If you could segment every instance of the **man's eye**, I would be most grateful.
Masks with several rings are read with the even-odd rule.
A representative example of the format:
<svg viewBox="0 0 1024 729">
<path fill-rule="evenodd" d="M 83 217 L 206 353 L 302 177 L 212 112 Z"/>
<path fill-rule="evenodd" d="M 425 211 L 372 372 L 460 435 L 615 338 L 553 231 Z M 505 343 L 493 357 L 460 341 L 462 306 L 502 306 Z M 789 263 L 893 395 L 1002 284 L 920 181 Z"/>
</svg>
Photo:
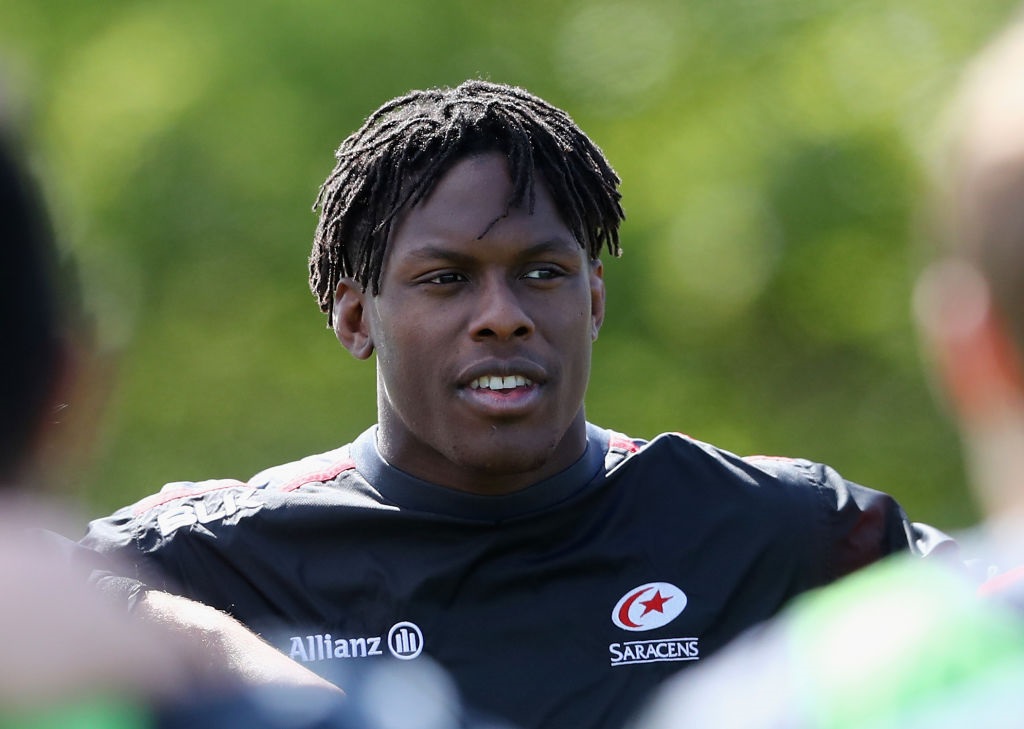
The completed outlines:
<svg viewBox="0 0 1024 729">
<path fill-rule="evenodd" d="M 427 279 L 427 282 L 433 284 L 450 284 L 462 282 L 466 280 L 462 274 L 451 272 L 444 272 Z"/>
<path fill-rule="evenodd" d="M 537 268 L 529 271 L 524 274 L 524 278 L 539 280 L 548 280 L 556 278 L 562 275 L 558 270 L 551 268 Z"/>
</svg>

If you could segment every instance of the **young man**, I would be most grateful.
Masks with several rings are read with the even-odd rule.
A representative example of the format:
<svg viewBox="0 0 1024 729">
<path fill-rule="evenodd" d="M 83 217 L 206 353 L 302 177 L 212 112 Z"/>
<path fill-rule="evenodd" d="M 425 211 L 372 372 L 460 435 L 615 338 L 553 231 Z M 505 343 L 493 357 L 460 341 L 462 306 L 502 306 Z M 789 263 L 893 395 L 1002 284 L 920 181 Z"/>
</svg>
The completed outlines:
<svg viewBox="0 0 1024 729">
<path fill-rule="evenodd" d="M 188 604 L 193 624 L 206 623 L 208 633 L 167 634 L 150 615 L 132 620 L 122 605 L 108 601 L 88 584 L 89 573 L 116 569 L 79 545 L 43 528 L 68 529 L 73 523 L 71 509 L 48 483 L 54 459 L 64 464 L 75 427 L 88 428 L 86 416 L 75 412 L 90 402 L 78 382 L 88 340 L 72 265 L 59 253 L 42 201 L 14 142 L 0 117 L 0 247 L 3 253 L 0 292 L 0 327 L 6 354 L 0 360 L 0 583 L 4 589 L 0 615 L 0 727 L 102 727 L 114 729 L 229 729 L 345 729 L 372 726 L 344 708 L 338 691 L 241 628 L 229 616 L 200 604 Z M 209 651 L 206 635 L 234 635 L 234 644 L 260 665 L 245 672 Z M 287 676 L 273 666 L 285 665 Z"/>
<path fill-rule="evenodd" d="M 5 127 L 0 122 L 0 245 L 3 251 L 3 281 L 0 287 L 0 327 L 6 353 L 0 360 L 0 575 L 5 597 L 0 613 L 0 726 L 28 726 L 29 719 L 57 724 L 84 716 L 127 722 L 136 712 L 135 702 L 179 689 L 187 675 L 179 661 L 185 654 L 168 650 L 165 663 L 151 663 L 160 656 L 160 643 L 130 623 L 86 587 L 82 574 L 76 574 L 59 550 L 32 528 L 53 525 L 59 514 L 53 504 L 44 502 L 35 475 L 38 455 L 53 432 L 69 368 L 72 330 L 63 302 L 67 282 L 59 278 L 58 253 L 35 189 Z M 129 639 L 122 644 L 113 643 L 119 634 Z"/>
<path fill-rule="evenodd" d="M 1024 25 L 1019 21 L 986 49 L 971 67 L 950 118 L 952 135 L 936 183 L 934 230 L 943 244 L 943 255 L 920 276 L 915 307 L 937 376 L 960 427 L 972 483 L 988 519 L 965 540 L 989 568 L 980 585 L 938 563 L 894 558 L 801 599 L 765 629 L 739 641 L 704 667 L 670 683 L 637 725 L 649 729 L 733 727 L 738 729 L 876 727 L 946 729 L 970 727 L 1024 727 L 1024 340 L 1024 44 Z M 737 698 L 736 686 L 747 687 Z"/>
<path fill-rule="evenodd" d="M 712 653 L 742 630 L 774 614 L 789 598 L 897 551 L 928 552 L 936 535 L 909 523 L 892 498 L 846 481 L 827 466 L 800 460 L 745 459 L 678 434 L 663 434 L 647 443 L 586 422 L 583 406 L 592 349 L 606 310 L 601 252 L 619 253 L 619 180 L 599 149 L 564 112 L 521 89 L 472 80 L 455 88 L 415 92 L 385 104 L 338 148 L 336 165 L 316 201 L 320 216 L 310 263 L 310 285 L 341 344 L 360 360 L 376 355 L 379 422 L 349 445 L 262 472 L 248 480 L 168 484 L 161 493 L 92 524 L 84 543 L 133 561 L 145 604 L 173 592 L 229 612 L 296 661 L 350 689 L 378 663 L 435 661 L 450 672 L 467 704 L 525 727 L 615 727 L 663 677 Z"/>
</svg>

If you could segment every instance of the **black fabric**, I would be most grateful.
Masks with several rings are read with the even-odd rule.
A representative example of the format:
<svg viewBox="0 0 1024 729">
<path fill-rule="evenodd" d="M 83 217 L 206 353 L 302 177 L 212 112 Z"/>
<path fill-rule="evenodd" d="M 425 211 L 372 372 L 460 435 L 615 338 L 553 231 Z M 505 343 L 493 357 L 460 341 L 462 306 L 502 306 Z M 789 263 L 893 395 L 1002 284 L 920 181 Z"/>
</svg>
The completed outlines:
<svg viewBox="0 0 1024 729">
<path fill-rule="evenodd" d="M 482 497 L 418 481 L 385 463 L 376 450 L 373 428 L 349 446 L 268 470 L 248 480 L 168 484 L 161 493 L 91 524 L 83 544 L 131 563 L 130 578 L 175 591 L 230 612 L 285 652 L 343 686 L 352 684 L 369 665 L 397 660 L 388 645 L 396 646 L 404 661 L 422 643 L 422 654 L 412 661 L 432 659 L 451 673 L 466 704 L 525 727 L 618 727 L 661 679 L 713 653 L 741 631 L 773 615 L 790 598 L 897 550 L 926 551 L 947 539 L 911 524 L 893 498 L 844 480 L 832 468 L 802 460 L 739 457 L 682 435 L 664 434 L 647 443 L 589 426 L 587 451 L 577 463 L 558 476 L 506 497 Z M 648 629 L 652 620 L 684 606 L 671 621 Z"/>
</svg>

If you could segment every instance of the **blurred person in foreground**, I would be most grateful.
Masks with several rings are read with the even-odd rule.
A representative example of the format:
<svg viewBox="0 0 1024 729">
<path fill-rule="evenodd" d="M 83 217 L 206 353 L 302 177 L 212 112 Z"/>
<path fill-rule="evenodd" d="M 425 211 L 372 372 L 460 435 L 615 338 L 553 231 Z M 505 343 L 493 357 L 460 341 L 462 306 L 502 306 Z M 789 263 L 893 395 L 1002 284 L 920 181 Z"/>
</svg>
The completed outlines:
<svg viewBox="0 0 1024 729">
<path fill-rule="evenodd" d="M 61 528 L 71 522 L 58 504 L 42 500 L 47 491 L 38 480 L 38 456 L 48 451 L 47 442 L 58 435 L 57 419 L 65 415 L 59 407 L 71 390 L 76 339 L 68 293 L 75 286 L 60 275 L 59 256 L 35 189 L 5 129 L 0 129 L 0 246 L 3 252 L 0 268 L 0 323 L 4 352 L 0 360 L 0 582 L 3 592 L 0 616 L 0 726 L 20 726 L 23 721 L 49 721 L 54 725 L 87 717 L 129 726 L 138 708 L 134 702 L 172 695 L 187 683 L 186 657 L 175 645 L 167 648 L 91 589 L 62 550 L 74 547 L 38 532 L 33 527 Z"/>
<path fill-rule="evenodd" d="M 194 605 L 196 626 L 209 628 L 185 634 L 168 634 L 157 620 L 129 613 L 90 584 L 87 577 L 117 569 L 61 535 L 74 529 L 74 507 L 50 487 L 55 465 L 67 467 L 80 429 L 90 428 L 87 389 L 88 337 L 75 275 L 67 257 L 59 251 L 37 188 L 11 132 L 0 123 L 0 333 L 4 347 L 0 363 L 0 644 L 0 728 L 107 729 L 242 727 L 249 729 L 335 729 L 377 726 L 369 721 L 353 724 L 341 714 L 339 690 L 297 666 L 246 630 L 246 656 L 258 664 L 242 672 L 220 653 L 211 653 L 209 635 L 229 632 L 232 619 L 212 609 Z M 287 679 L 272 668 L 278 663 L 288 665 Z"/>
<path fill-rule="evenodd" d="M 132 564 L 140 610 L 164 607 L 166 622 L 188 631 L 187 597 L 230 613 L 296 661 L 352 690 L 377 666 L 435 661 L 450 674 L 467 705 L 530 729 L 618 727 L 662 678 L 713 653 L 742 630 L 773 615 L 788 599 L 896 551 L 923 553 L 947 539 L 911 522 L 891 497 L 848 481 L 830 467 L 804 460 L 742 457 L 674 432 L 643 440 L 588 423 L 583 411 L 592 351 L 606 313 L 602 254 L 619 255 L 620 181 L 602 152 L 564 111 L 518 87 L 472 80 L 453 88 L 414 91 L 384 104 L 341 144 L 316 204 L 320 217 L 309 262 L 311 290 L 341 345 L 360 361 L 376 357 L 378 421 L 350 444 L 263 471 L 249 479 L 171 483 L 158 494 L 92 523 L 83 543 Z"/>
<path fill-rule="evenodd" d="M 963 539 L 964 549 L 990 566 L 979 582 L 937 563 L 891 558 L 827 588 L 804 595 L 780 617 L 744 637 L 701 669 L 670 681 L 635 725 L 644 729 L 774 728 L 913 727 L 1024 727 L 1024 24 L 1020 18 L 974 59 L 950 112 L 941 162 L 937 167 L 929 235 L 943 242 L 941 255 L 922 272 L 915 294 L 915 310 L 936 380 L 957 419 L 974 491 L 987 519 Z"/>
</svg>

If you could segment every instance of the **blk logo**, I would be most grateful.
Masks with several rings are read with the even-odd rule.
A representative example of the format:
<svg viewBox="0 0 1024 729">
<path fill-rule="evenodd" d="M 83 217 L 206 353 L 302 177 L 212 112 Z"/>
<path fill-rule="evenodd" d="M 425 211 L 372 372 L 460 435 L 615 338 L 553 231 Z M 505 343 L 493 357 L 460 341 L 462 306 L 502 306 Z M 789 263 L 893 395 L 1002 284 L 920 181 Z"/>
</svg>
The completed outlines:
<svg viewBox="0 0 1024 729">
<path fill-rule="evenodd" d="M 388 634 L 388 646 L 391 653 L 397 658 L 403 660 L 411 660 L 419 656 L 423 649 L 423 635 L 418 626 L 411 622 L 403 621 L 393 625 Z"/>
<path fill-rule="evenodd" d="M 687 603 L 687 598 L 684 592 L 674 585 L 664 582 L 652 582 L 637 587 L 626 593 L 616 604 L 611 616 L 613 623 L 624 630 L 637 632 L 653 630 L 668 624 L 682 613 Z"/>
</svg>

